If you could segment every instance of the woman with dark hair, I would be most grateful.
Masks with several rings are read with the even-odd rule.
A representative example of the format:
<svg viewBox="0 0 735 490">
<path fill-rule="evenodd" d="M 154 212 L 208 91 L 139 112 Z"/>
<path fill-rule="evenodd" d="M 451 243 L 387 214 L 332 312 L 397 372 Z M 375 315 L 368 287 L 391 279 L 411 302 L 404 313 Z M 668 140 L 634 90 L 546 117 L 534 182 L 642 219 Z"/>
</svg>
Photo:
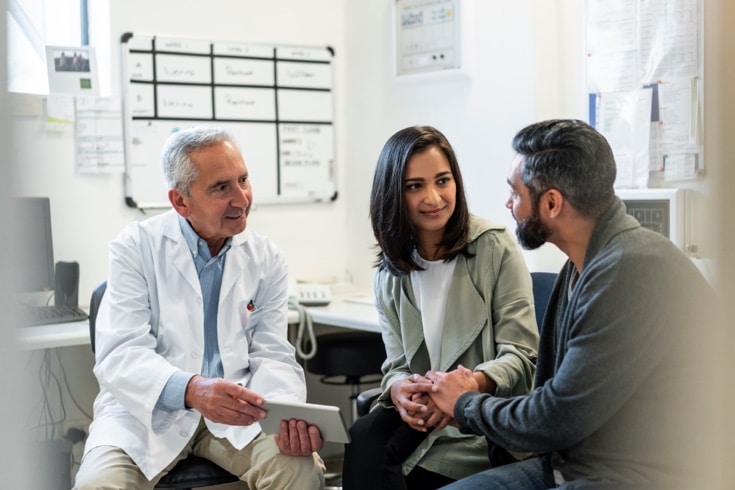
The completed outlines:
<svg viewBox="0 0 735 490">
<path fill-rule="evenodd" d="M 395 133 L 384 146 L 378 160 L 371 193 L 370 216 L 378 247 L 374 288 L 387 358 L 383 366 L 382 394 L 373 410 L 350 427 L 352 442 L 346 446 L 343 474 L 343 489 L 432 489 L 498 464 L 514 460 L 515 456 L 474 434 L 460 432 L 453 420 L 439 411 L 427 395 L 434 387 L 424 375 L 429 370 L 450 371 L 462 366 L 472 369 L 477 391 L 501 397 L 525 394 L 531 389 L 538 338 L 533 306 L 530 276 L 519 247 L 506 229 L 470 214 L 455 153 L 444 135 L 433 127 L 415 125 Z"/>
</svg>

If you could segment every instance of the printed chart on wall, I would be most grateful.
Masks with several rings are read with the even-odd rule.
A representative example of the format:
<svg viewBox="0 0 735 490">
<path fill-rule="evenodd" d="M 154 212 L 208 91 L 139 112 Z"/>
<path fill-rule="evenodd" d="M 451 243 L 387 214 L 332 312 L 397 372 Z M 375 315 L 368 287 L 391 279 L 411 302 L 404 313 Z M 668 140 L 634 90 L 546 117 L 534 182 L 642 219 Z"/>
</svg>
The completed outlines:
<svg viewBox="0 0 735 490">
<path fill-rule="evenodd" d="M 169 206 L 159 161 L 162 146 L 171 133 L 191 126 L 214 126 L 226 128 L 233 134 L 241 149 L 253 187 L 255 204 L 318 202 L 336 199 L 334 112 L 332 63 L 334 54 L 330 47 L 280 46 L 209 41 L 127 33 L 122 38 L 126 158 L 125 187 L 126 204 L 139 208 L 163 208 Z"/>
<path fill-rule="evenodd" d="M 703 105 L 703 16 L 701 0 L 587 0 L 587 16 L 586 35 L 587 56 L 586 73 L 591 123 L 607 138 L 613 148 L 618 166 L 616 188 L 646 188 L 650 182 L 689 180 L 704 174 L 702 113 Z"/>
</svg>

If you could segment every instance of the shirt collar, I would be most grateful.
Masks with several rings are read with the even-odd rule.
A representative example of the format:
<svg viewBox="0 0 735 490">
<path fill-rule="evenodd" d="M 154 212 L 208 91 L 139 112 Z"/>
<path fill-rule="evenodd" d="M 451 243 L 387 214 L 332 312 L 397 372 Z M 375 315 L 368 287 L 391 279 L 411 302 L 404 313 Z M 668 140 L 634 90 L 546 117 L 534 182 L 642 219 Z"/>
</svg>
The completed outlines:
<svg viewBox="0 0 735 490">
<path fill-rule="evenodd" d="M 207 242 L 197 234 L 186 219 L 179 215 L 179 222 L 182 233 L 189 249 L 195 259 L 199 256 L 207 261 L 212 258 L 209 249 Z M 229 237 L 219 252 L 218 257 L 223 255 L 231 248 L 232 237 Z"/>
</svg>

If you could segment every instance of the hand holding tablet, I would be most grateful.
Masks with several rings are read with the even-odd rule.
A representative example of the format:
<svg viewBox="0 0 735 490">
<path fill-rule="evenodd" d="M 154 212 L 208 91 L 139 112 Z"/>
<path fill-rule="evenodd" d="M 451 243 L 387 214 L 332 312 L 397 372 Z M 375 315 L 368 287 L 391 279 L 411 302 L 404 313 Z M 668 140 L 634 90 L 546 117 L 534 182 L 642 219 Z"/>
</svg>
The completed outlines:
<svg viewBox="0 0 735 490">
<path fill-rule="evenodd" d="M 278 434 L 281 420 L 295 419 L 302 420 L 319 428 L 323 440 L 340 443 L 350 443 L 350 437 L 339 407 L 334 406 L 288 401 L 277 401 L 268 400 L 260 407 L 268 412 L 267 417 L 259 422 L 263 431 L 269 434 Z"/>
</svg>

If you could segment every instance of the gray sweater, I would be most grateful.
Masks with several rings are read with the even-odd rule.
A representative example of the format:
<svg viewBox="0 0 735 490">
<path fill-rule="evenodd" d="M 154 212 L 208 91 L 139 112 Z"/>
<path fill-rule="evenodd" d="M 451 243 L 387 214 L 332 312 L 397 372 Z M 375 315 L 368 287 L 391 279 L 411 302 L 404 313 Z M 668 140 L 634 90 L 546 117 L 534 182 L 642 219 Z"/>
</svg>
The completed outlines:
<svg viewBox="0 0 735 490">
<path fill-rule="evenodd" d="M 692 455 L 686 452 L 698 446 L 692 443 L 697 434 L 697 415 L 685 409 L 690 390 L 705 374 L 696 372 L 699 365 L 693 358 L 708 326 L 699 315 L 713 298 L 712 290 L 690 260 L 662 235 L 642 228 L 635 219 L 627 215 L 623 204 L 617 199 L 597 222 L 588 246 L 584 266 L 570 292 L 577 269 L 567 261 L 553 290 L 541 334 L 534 389 L 529 395 L 503 399 L 476 393 L 465 393 L 455 405 L 454 416 L 459 423 L 511 450 L 551 453 L 552 467 L 560 472 L 566 481 L 605 481 L 648 486 L 678 484 Z"/>
</svg>

